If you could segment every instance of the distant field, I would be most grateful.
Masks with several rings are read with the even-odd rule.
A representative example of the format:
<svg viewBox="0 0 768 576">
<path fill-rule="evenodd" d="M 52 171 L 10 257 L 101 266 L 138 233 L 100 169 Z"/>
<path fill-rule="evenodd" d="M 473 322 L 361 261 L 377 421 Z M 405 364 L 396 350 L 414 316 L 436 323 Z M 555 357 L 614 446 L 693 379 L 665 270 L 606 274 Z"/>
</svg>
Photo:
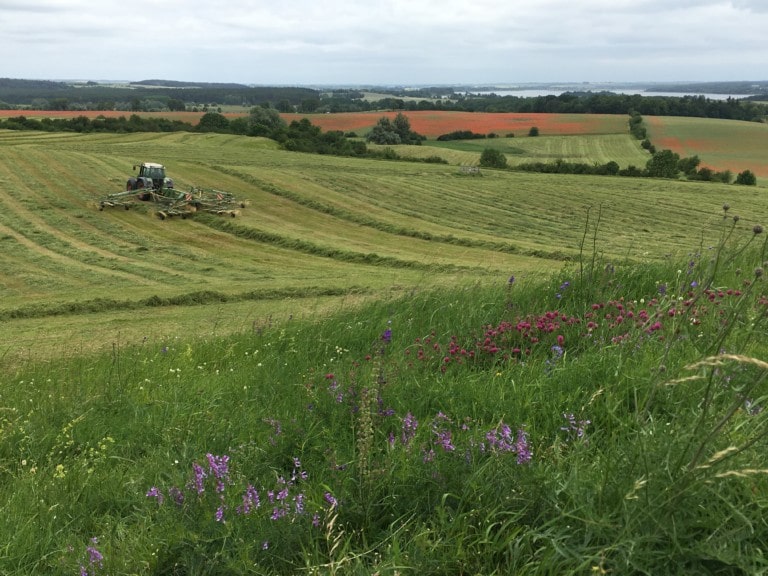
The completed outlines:
<svg viewBox="0 0 768 576">
<path fill-rule="evenodd" d="M 498 149 L 504 154 L 510 166 L 528 162 L 552 162 L 560 159 L 568 162 L 595 163 L 605 164 L 610 161 L 616 161 L 622 168 L 631 165 L 642 167 L 648 162 L 649 154 L 641 148 L 638 141 L 627 134 L 585 134 L 579 135 L 484 139 L 442 142 L 429 140 L 421 146 L 400 146 L 396 148 L 398 154 L 405 157 L 423 158 L 438 156 L 452 163 L 468 165 L 476 165 L 482 152 L 486 148 Z"/>
<path fill-rule="evenodd" d="M 617 262 L 659 258 L 713 244 L 725 200 L 742 216 L 741 227 L 768 223 L 768 202 L 759 187 L 746 189 L 716 184 L 618 178 L 547 175 L 484 170 L 480 177 L 463 175 L 457 166 L 343 158 L 285 152 L 266 139 L 210 134 L 95 134 L 16 132 L 0 132 L 0 165 L 13 168 L 0 173 L 0 315 L 4 324 L 0 344 L 0 355 L 23 348 L 39 351 L 80 341 L 105 345 L 116 339 L 133 341 L 154 333 L 182 333 L 205 326 L 210 333 L 242 328 L 244 322 L 256 325 L 275 315 L 297 315 L 367 298 L 449 284 L 505 281 L 512 273 L 521 279 L 554 270 L 577 258 L 588 220 L 594 224 L 598 208 L 602 209 L 598 249 Z M 237 219 L 200 215 L 190 220 L 158 220 L 151 206 L 98 211 L 99 197 L 122 190 L 134 162 L 163 161 L 178 187 L 201 186 L 225 190 L 250 203 Z M 546 137 L 523 139 L 546 150 Z M 140 303 L 157 301 L 158 309 Z M 163 305 L 164 298 L 181 304 Z"/>
<path fill-rule="evenodd" d="M 509 134 L 526 135 L 531 127 L 538 127 L 542 135 L 601 134 L 626 133 L 628 129 L 628 118 L 622 115 L 578 114 L 477 113 L 469 112 L 437 111 L 404 111 L 414 131 L 431 139 L 458 130 L 469 130 L 481 134 L 495 133 L 501 137 Z M 306 117 L 314 124 L 325 130 L 353 131 L 362 134 L 367 133 L 383 116 L 392 119 L 397 115 L 398 111 L 359 113 L 319 114 L 308 115 L 298 114 L 282 114 L 287 121 Z"/>
<path fill-rule="evenodd" d="M 484 147 L 498 148 L 506 155 L 509 164 L 514 165 L 522 162 L 562 160 L 577 162 L 607 162 L 613 159 L 623 167 L 631 165 L 643 167 L 649 157 L 628 134 L 628 124 L 626 115 L 478 113 L 442 111 L 405 111 L 413 130 L 428 137 L 423 147 L 398 147 L 398 155 L 415 157 L 439 156 L 452 163 L 473 165 Z M 650 139 L 657 149 L 669 148 L 683 156 L 699 155 L 703 165 L 718 170 L 730 169 L 735 174 L 748 168 L 762 179 L 768 177 L 768 124 L 711 119 L 674 117 L 645 117 Z M 395 118 L 397 111 L 378 111 L 359 113 L 317 114 L 282 114 L 287 122 L 307 117 L 312 123 L 324 130 L 339 130 L 365 136 L 381 117 Z M 112 117 L 130 116 L 133 112 L 121 111 L 33 111 L 1 110 L 0 118 L 23 114 L 31 118 L 71 118 L 83 115 L 91 118 L 101 115 Z M 457 130 L 468 130 L 480 134 L 494 133 L 500 138 L 469 141 L 435 142 L 437 137 Z M 158 112 L 139 114 L 143 116 L 160 117 L 196 124 L 204 112 Z M 248 111 L 225 109 L 224 115 L 230 118 L 243 117 Z M 528 131 L 535 126 L 541 134 L 538 138 L 528 138 Z"/>
<path fill-rule="evenodd" d="M 697 154 L 705 165 L 717 170 L 730 169 L 735 174 L 746 169 L 750 170 L 759 177 L 768 177 L 768 124 L 752 122 L 678 117 L 644 117 L 649 129 L 649 137 L 657 149 L 670 149 L 687 158 Z"/>
<path fill-rule="evenodd" d="M 532 126 L 538 127 L 542 135 L 597 134 L 627 133 L 627 118 L 622 115 L 574 114 L 535 114 L 416 111 L 404 111 L 410 122 L 413 130 L 432 139 L 455 130 L 468 130 L 483 134 L 494 132 L 501 136 L 509 134 L 525 135 Z M 378 111 L 374 112 L 327 114 L 281 114 L 287 122 L 307 118 L 315 125 L 325 130 L 355 131 L 365 135 L 382 117 L 395 118 L 397 111 Z M 38 111 L 0 110 L 0 118 L 24 115 L 29 118 L 74 118 L 80 116 L 92 118 L 99 116 L 112 117 L 129 116 L 135 112 L 127 111 Z M 140 116 L 160 117 L 196 124 L 204 112 L 139 112 Z M 225 116 L 232 118 L 247 115 L 247 110 L 239 112 L 223 112 Z"/>
</svg>

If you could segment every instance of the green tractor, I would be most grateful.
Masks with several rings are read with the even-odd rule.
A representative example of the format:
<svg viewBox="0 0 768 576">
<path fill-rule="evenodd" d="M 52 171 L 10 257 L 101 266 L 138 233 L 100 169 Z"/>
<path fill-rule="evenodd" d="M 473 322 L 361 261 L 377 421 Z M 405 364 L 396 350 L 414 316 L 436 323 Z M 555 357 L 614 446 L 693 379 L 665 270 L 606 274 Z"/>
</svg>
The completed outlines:
<svg viewBox="0 0 768 576">
<path fill-rule="evenodd" d="M 126 183 L 126 191 L 138 191 L 137 196 L 139 200 L 147 201 L 152 198 L 151 191 L 163 195 L 163 190 L 171 190 L 174 188 L 173 179 L 166 177 L 165 168 L 162 164 L 146 162 L 138 165 L 139 171 L 137 176 L 129 178 Z M 136 170 L 137 166 L 135 164 L 132 169 Z"/>
</svg>

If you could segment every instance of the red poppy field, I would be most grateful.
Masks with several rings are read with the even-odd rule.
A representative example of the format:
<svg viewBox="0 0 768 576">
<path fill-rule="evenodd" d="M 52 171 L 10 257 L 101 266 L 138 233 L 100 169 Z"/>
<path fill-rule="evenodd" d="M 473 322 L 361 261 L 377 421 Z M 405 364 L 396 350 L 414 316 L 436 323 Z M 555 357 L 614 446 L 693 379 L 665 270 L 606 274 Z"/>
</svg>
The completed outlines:
<svg viewBox="0 0 768 576">
<path fill-rule="evenodd" d="M 444 134 L 459 130 L 469 130 L 482 134 L 496 133 L 501 136 L 511 133 L 524 136 L 531 127 L 537 127 L 542 135 L 612 134 L 626 132 L 627 120 L 623 115 L 523 113 L 495 113 L 439 111 L 405 111 L 413 130 L 432 139 Z M 287 122 L 308 118 L 312 123 L 325 131 L 334 130 L 364 134 L 374 126 L 381 117 L 395 118 L 397 111 L 378 111 L 374 112 L 327 114 L 281 114 Z M 99 116 L 110 117 L 129 116 L 135 112 L 125 111 L 38 111 L 0 110 L 0 118 L 24 115 L 30 118 L 72 118 L 83 116 L 94 118 Z M 160 117 L 196 124 L 204 112 L 140 112 L 141 116 Z M 229 118 L 241 117 L 247 113 L 228 112 L 223 115 Z"/>
<path fill-rule="evenodd" d="M 495 133 L 501 136 L 511 133 L 518 135 L 525 135 L 531 127 L 538 127 L 541 135 L 569 135 L 622 133 L 627 131 L 627 118 L 621 115 L 587 114 L 508 113 L 459 112 L 448 111 L 405 111 L 406 115 L 414 131 L 431 139 L 457 130 L 469 130 L 476 133 L 484 134 Z M 382 116 L 393 120 L 399 111 L 305 115 L 299 114 L 282 114 L 288 122 L 306 117 L 314 124 L 325 130 L 337 130 L 364 133 L 374 126 Z"/>
</svg>

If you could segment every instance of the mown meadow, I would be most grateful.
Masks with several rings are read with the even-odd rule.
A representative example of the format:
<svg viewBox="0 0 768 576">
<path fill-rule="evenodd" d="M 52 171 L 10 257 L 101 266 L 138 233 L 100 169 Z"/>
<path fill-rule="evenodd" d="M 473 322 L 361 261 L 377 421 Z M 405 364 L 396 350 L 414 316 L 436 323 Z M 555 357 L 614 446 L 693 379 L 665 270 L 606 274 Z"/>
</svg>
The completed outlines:
<svg viewBox="0 0 768 576">
<path fill-rule="evenodd" d="M 766 384 L 765 189 L 699 182 L 534 174 L 489 170 L 467 175 L 458 165 L 338 158 L 283 152 L 268 140 L 212 134 L 1 134 L 0 143 L 1 336 L 0 463 L 2 513 L 0 572 L 18 574 L 754 574 L 767 571 Z M 159 220 L 150 205 L 99 211 L 98 198 L 122 188 L 134 162 L 163 161 L 178 187 L 203 186 L 230 191 L 247 203 L 235 219 L 199 213 L 192 218 Z M 562 136 L 525 139 L 556 148 Z"/>
</svg>

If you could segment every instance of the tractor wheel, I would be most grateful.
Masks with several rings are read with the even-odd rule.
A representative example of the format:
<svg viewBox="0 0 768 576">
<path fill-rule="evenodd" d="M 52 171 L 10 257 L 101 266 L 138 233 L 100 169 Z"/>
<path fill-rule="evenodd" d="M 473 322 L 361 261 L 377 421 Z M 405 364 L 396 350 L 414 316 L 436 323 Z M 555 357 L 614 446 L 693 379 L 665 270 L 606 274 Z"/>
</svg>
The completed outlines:
<svg viewBox="0 0 768 576">
<path fill-rule="evenodd" d="M 136 189 L 136 179 L 134 178 L 129 178 L 126 183 L 126 191 L 132 191 Z"/>
</svg>

